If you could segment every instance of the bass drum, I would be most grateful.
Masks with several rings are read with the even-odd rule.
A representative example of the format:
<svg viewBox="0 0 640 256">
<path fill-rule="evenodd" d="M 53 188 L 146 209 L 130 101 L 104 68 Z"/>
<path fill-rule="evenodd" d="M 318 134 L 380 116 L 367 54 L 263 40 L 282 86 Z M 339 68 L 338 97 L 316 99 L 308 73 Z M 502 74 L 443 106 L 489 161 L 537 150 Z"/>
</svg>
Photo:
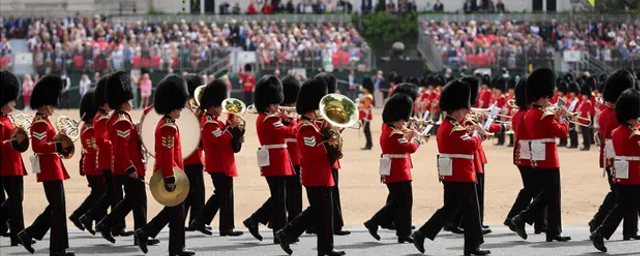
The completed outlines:
<svg viewBox="0 0 640 256">
<path fill-rule="evenodd" d="M 184 109 L 181 114 L 180 118 L 175 121 L 177 125 L 180 133 L 181 147 L 183 159 L 185 159 L 195 152 L 200 143 L 200 123 L 196 115 L 191 111 L 187 109 Z M 141 120 L 139 133 L 142 143 L 143 148 L 145 149 L 150 156 L 155 157 L 155 132 L 158 122 L 163 118 L 154 111 L 149 111 L 148 113 L 143 115 Z"/>
</svg>

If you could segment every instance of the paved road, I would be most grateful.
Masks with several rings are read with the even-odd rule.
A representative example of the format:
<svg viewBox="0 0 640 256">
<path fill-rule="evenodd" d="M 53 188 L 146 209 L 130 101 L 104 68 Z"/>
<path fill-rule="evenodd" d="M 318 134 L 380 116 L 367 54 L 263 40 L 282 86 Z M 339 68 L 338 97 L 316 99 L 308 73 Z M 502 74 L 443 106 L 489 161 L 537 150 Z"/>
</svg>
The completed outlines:
<svg viewBox="0 0 640 256">
<path fill-rule="evenodd" d="M 494 233 L 485 237 L 486 242 L 483 248 L 492 249 L 492 255 L 507 255 L 511 256 L 522 255 L 558 255 L 600 255 L 588 239 L 588 227 L 565 227 L 565 235 L 573 236 L 573 241 L 566 243 L 545 243 L 543 235 L 530 235 L 528 241 L 524 241 L 505 228 L 501 227 L 494 227 Z M 264 242 L 259 242 L 246 233 L 243 237 L 234 238 L 210 237 L 202 236 L 196 233 L 187 233 L 187 246 L 191 249 L 196 250 L 198 255 L 231 256 L 266 256 L 285 255 L 277 245 L 270 244 L 272 237 L 270 233 L 263 229 Z M 336 237 L 335 241 L 337 249 L 344 250 L 350 255 L 364 256 L 381 255 L 399 256 L 412 255 L 420 255 L 412 244 L 397 244 L 393 232 L 381 231 L 382 241 L 374 241 L 362 227 L 352 228 L 353 234 L 345 237 Z M 119 256 L 142 255 L 138 248 L 134 246 L 131 238 L 121 238 L 113 246 L 99 237 L 93 237 L 89 234 L 73 229 L 70 233 L 70 243 L 73 250 L 79 255 L 115 255 Z M 463 241 L 461 236 L 443 232 L 435 241 L 426 240 L 427 255 L 462 255 L 462 249 Z M 640 241 L 622 241 L 621 234 L 617 232 L 607 244 L 610 255 L 640 255 Z M 304 235 L 299 243 L 292 246 L 295 255 L 315 255 L 315 236 Z M 21 247 L 9 247 L 8 238 L 2 238 L 0 244 L 0 255 L 30 255 Z M 168 234 L 166 230 L 158 238 L 163 242 L 158 246 L 150 247 L 149 255 L 166 255 Z M 48 237 L 44 240 L 35 245 L 37 255 L 46 255 L 48 251 Z"/>
</svg>

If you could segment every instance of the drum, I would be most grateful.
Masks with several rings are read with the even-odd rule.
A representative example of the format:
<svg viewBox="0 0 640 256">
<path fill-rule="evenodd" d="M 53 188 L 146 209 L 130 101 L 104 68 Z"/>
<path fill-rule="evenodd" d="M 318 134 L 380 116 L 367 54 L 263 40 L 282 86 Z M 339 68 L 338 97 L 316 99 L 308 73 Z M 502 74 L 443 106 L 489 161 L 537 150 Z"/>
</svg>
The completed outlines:
<svg viewBox="0 0 640 256">
<path fill-rule="evenodd" d="M 200 143 L 200 122 L 196 115 L 188 109 L 184 109 L 181 114 L 180 118 L 175 121 L 179 129 L 180 133 L 181 147 L 183 159 L 185 159 L 195 152 Z M 142 117 L 140 124 L 139 135 L 144 149 L 153 157 L 155 157 L 155 131 L 158 123 L 162 117 L 154 111 L 150 111 Z"/>
</svg>

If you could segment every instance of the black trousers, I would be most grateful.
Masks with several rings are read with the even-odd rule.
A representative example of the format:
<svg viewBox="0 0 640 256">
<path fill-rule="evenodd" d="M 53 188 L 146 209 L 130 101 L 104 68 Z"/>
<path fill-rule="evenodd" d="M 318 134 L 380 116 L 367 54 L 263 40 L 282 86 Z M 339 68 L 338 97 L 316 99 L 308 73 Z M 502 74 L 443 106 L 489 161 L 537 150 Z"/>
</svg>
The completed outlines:
<svg viewBox="0 0 640 256">
<path fill-rule="evenodd" d="M 584 148 L 589 149 L 592 143 L 592 137 L 591 128 L 583 126 L 580 126 L 580 128 L 582 135 L 583 144 Z"/>
<path fill-rule="evenodd" d="M 253 92 L 249 91 L 250 92 L 244 92 L 244 100 L 245 104 L 252 104 L 253 102 Z"/>
<path fill-rule="evenodd" d="M 332 187 L 333 193 L 333 205 L 334 203 L 333 210 L 334 214 L 333 219 L 333 228 L 337 231 L 342 230 L 344 223 L 342 212 L 340 196 L 339 183 L 339 170 L 337 169 L 333 169 L 332 167 L 332 175 L 334 180 L 335 186 Z"/>
<path fill-rule="evenodd" d="M 383 225 L 391 222 L 395 223 L 396 233 L 397 237 L 407 237 L 411 234 L 412 214 L 413 199 L 412 186 L 412 181 L 402 181 L 404 182 L 389 183 L 387 186 L 389 193 L 388 199 L 384 207 L 374 214 L 370 221 L 377 225 Z"/>
<path fill-rule="evenodd" d="M 271 196 L 263 204 L 250 218 L 258 222 L 268 226 L 275 232 L 281 229 L 287 224 L 286 207 L 286 180 L 290 177 L 286 176 L 279 176 L 275 177 L 265 177 L 269 186 Z"/>
<path fill-rule="evenodd" d="M 419 230 L 423 235 L 433 241 L 450 218 L 456 211 L 460 210 L 466 218 L 463 218 L 464 238 L 464 249 L 474 249 L 484 243 L 481 224 L 476 185 L 478 185 L 474 182 L 443 182 L 444 190 L 444 203 L 443 207 L 436 211 L 434 214 Z"/>
<path fill-rule="evenodd" d="M 481 226 L 483 224 L 484 214 L 484 197 L 485 177 L 484 173 L 476 173 L 476 181 L 477 179 L 476 187 L 476 191 L 478 199 Z M 459 227 L 463 225 L 463 220 L 464 216 L 463 212 L 459 209 L 449 220 L 448 225 L 454 227 Z M 484 172 L 484 165 L 482 165 L 482 168 Z"/>
<path fill-rule="evenodd" d="M 609 213 L 601 225 L 595 230 L 608 240 L 616 230 L 622 220 L 628 216 L 633 216 L 635 219 L 637 213 L 640 208 L 640 200 L 637 199 L 640 197 L 640 185 L 624 185 L 616 184 L 614 188 L 616 191 L 616 203 L 613 209 Z"/>
<path fill-rule="evenodd" d="M 142 228 L 147 222 L 147 198 L 145 185 L 141 180 L 133 179 L 128 176 L 118 175 L 114 175 L 114 179 L 117 183 L 124 184 L 125 196 L 102 221 L 104 223 L 108 226 L 114 229 L 119 227 L 117 223 L 124 219 L 133 210 L 134 226 L 135 229 Z M 139 179 L 145 179 L 141 175 Z M 180 223 L 182 227 L 184 222 Z"/>
<path fill-rule="evenodd" d="M 102 175 L 92 176 L 94 175 L 86 175 L 86 177 L 90 187 L 90 193 L 83 202 L 71 215 L 79 217 L 83 215 L 89 211 L 99 200 L 101 196 L 105 194 L 105 183 L 104 179 Z M 101 218 L 96 219 L 100 219 L 106 215 L 106 209 L 102 209 L 104 210 L 100 213 L 96 213 L 96 215 Z"/>
<path fill-rule="evenodd" d="M 207 201 L 203 209 L 195 220 L 201 223 L 210 224 L 218 211 L 220 211 L 219 224 L 219 230 L 223 232 L 231 230 L 235 228 L 234 219 L 234 198 L 233 177 L 227 176 L 223 173 L 210 173 L 210 174 L 214 188 L 214 192 Z"/>
<path fill-rule="evenodd" d="M 505 133 L 503 132 L 499 133 L 497 133 L 496 136 L 498 140 L 497 144 L 500 145 L 504 145 L 505 141 Z"/>
<path fill-rule="evenodd" d="M 605 219 L 616 205 L 617 191 L 616 186 L 613 182 L 612 176 L 610 168 L 604 168 L 607 175 L 607 179 L 609 184 L 610 190 L 605 197 L 603 201 L 598 210 L 590 222 L 590 225 L 597 227 L 601 225 Z M 623 229 L 623 235 L 635 235 L 638 231 L 638 219 L 635 213 L 624 216 Z"/>
<path fill-rule="evenodd" d="M 286 184 L 286 189 L 287 211 L 288 221 L 291 221 L 302 212 L 302 187 L 300 173 L 300 166 L 294 166 L 295 175 L 288 177 Z"/>
<path fill-rule="evenodd" d="M 97 221 L 101 220 L 104 216 L 103 213 L 106 212 L 107 208 L 111 207 L 112 212 L 117 203 L 122 200 L 122 193 L 119 194 L 120 198 L 116 198 L 115 188 L 116 186 L 114 180 L 113 175 L 111 170 L 103 170 L 102 172 L 104 180 L 105 187 L 105 191 L 102 195 L 97 201 L 88 211 L 85 215 L 91 219 Z M 115 226 L 120 226 L 124 229 L 124 218 Z"/>
<path fill-rule="evenodd" d="M 540 185 L 538 183 L 537 175 L 532 167 L 526 166 L 518 166 L 521 176 L 523 187 L 519 192 L 507 216 L 507 221 L 509 221 L 518 214 L 527 208 L 527 207 L 531 202 L 541 191 Z M 540 230 L 544 229 L 545 225 L 545 213 L 540 214 L 534 224 L 535 229 Z"/>
<path fill-rule="evenodd" d="M 170 230 L 169 235 L 169 253 L 176 253 L 181 252 L 185 245 L 185 231 L 184 227 L 185 215 L 184 204 L 180 204 L 173 207 L 165 207 L 147 224 L 142 227 L 143 231 L 150 237 L 155 238 L 163 228 L 169 225 Z"/>
<path fill-rule="evenodd" d="M 38 240 L 42 240 L 46 233 L 51 229 L 49 250 L 53 252 L 60 252 L 69 248 L 68 243 L 68 238 L 66 216 L 66 212 L 65 197 L 63 181 L 44 181 L 43 185 L 46 197 L 49 204 L 45 209 L 35 220 L 32 225 L 26 228 L 26 232 L 32 237 Z"/>
<path fill-rule="evenodd" d="M 509 134 L 509 142 L 508 146 L 510 147 L 514 146 L 514 134 Z"/>
<path fill-rule="evenodd" d="M 20 231 L 24 230 L 23 201 L 24 197 L 24 187 L 23 176 L 7 176 L 2 178 L 1 184 L 3 189 L 0 193 L 4 196 L 4 192 L 7 191 L 7 199 L 1 204 L 0 213 L 0 224 L 9 221 L 11 243 L 18 242 L 17 235 Z"/>
<path fill-rule="evenodd" d="M 569 137 L 570 147 L 577 147 L 578 145 L 578 135 L 576 125 L 572 123 L 570 123 L 569 128 Z"/>
<path fill-rule="evenodd" d="M 331 187 L 321 186 L 307 186 L 306 188 L 309 205 L 306 209 L 283 228 L 283 231 L 287 237 L 294 239 L 300 237 L 305 230 L 313 226 L 316 226 L 317 244 L 317 248 L 319 252 L 327 252 L 333 250 L 333 214 L 333 206 L 332 199 L 333 193 Z"/>
<path fill-rule="evenodd" d="M 203 208 L 205 203 L 205 190 L 203 172 L 203 164 L 196 164 L 192 165 L 184 165 L 186 175 L 187 175 L 190 185 L 189 193 L 187 197 L 184 202 L 185 212 L 185 216 L 190 212 L 189 219 L 187 225 L 193 221 L 199 215 Z"/>
<path fill-rule="evenodd" d="M 525 210 L 520 213 L 515 217 L 521 217 L 523 221 L 529 224 L 533 224 L 541 214 L 544 214 L 545 206 L 547 211 L 546 216 L 547 227 L 546 234 L 547 238 L 552 238 L 562 234 L 561 203 L 561 187 L 560 172 L 559 168 L 534 168 L 534 171 L 539 179 L 541 191 L 534 199 Z"/>
<path fill-rule="evenodd" d="M 365 136 L 366 141 L 365 148 L 372 148 L 372 138 L 370 126 L 370 121 L 364 121 L 363 124 L 364 127 L 363 132 Z"/>
</svg>

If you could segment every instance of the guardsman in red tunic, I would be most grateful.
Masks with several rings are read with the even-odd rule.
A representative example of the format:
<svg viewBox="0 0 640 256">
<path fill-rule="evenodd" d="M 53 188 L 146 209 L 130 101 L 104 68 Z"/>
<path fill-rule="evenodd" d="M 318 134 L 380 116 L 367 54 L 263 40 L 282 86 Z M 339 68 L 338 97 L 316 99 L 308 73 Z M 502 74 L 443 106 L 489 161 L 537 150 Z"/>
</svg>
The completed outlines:
<svg viewBox="0 0 640 256">
<path fill-rule="evenodd" d="M 395 226 L 398 243 L 413 242 L 410 237 L 411 231 L 412 209 L 413 201 L 411 168 L 412 170 L 411 154 L 415 153 L 420 145 L 420 141 L 414 131 L 406 128 L 406 122 L 408 122 L 411 116 L 413 105 L 413 101 L 409 95 L 397 93 L 393 95 L 386 103 L 382 114 L 384 123 L 380 141 L 382 152 L 380 163 L 380 172 L 382 180 L 386 184 L 389 191 L 389 195 L 385 206 L 381 209 L 370 219 L 364 223 L 369 232 L 377 241 L 381 238 L 377 233 L 378 226 L 392 222 Z"/>
<path fill-rule="evenodd" d="M 174 167 L 184 171 L 183 159 L 181 149 L 180 131 L 175 122 L 181 115 L 182 110 L 185 108 L 189 95 L 186 82 L 183 78 L 175 75 L 169 75 L 160 81 L 157 87 L 154 99 L 154 110 L 163 117 L 157 124 L 155 132 L 155 144 L 156 160 L 154 168 L 154 172 L 161 172 L 164 178 L 165 188 L 168 192 L 176 189 L 176 179 L 174 173 Z M 185 231 L 184 223 L 185 219 L 184 202 L 178 205 L 170 207 L 166 206 L 147 224 L 135 230 L 135 235 L 137 244 L 144 253 L 148 252 L 147 246 L 150 238 L 156 237 L 165 226 L 169 225 L 169 256 L 186 256 L 195 255 L 194 251 L 185 249 Z M 183 114 L 193 114 L 189 112 Z"/>
<path fill-rule="evenodd" d="M 479 95 L 478 104 L 479 108 L 489 108 L 489 106 L 495 102 L 494 95 L 493 90 L 492 92 L 491 86 L 496 82 L 492 83 L 491 77 L 489 75 L 485 74 L 483 78 Z"/>
<path fill-rule="evenodd" d="M 363 79 L 361 91 L 364 96 L 360 99 L 359 114 L 359 119 L 363 125 L 363 131 L 365 136 L 366 142 L 365 147 L 362 148 L 362 150 L 371 150 L 373 146 L 372 141 L 370 125 L 373 117 L 373 97 L 372 93 L 374 88 L 373 81 L 368 76 Z"/>
<path fill-rule="evenodd" d="M 97 148 L 95 140 L 95 133 L 92 122 L 97 111 L 97 107 L 93 104 L 94 91 L 90 90 L 82 97 L 80 104 L 80 115 L 83 122 L 80 138 L 83 149 L 80 165 L 80 176 L 86 176 L 88 184 L 91 190 L 89 194 L 83 202 L 72 214 L 69 218 L 76 227 L 81 230 L 85 229 L 84 225 L 79 221 L 79 217 L 86 213 L 98 202 L 100 198 L 105 192 L 105 184 L 102 172 L 96 167 L 97 157 Z M 99 214 L 103 217 L 106 215 L 106 208 Z"/>
<path fill-rule="evenodd" d="M 439 106 L 440 96 L 442 89 L 444 85 L 444 78 L 441 76 L 437 75 L 434 80 L 435 80 L 436 84 L 435 90 L 433 91 L 432 96 L 430 102 L 430 108 L 431 118 L 430 120 L 434 122 L 434 126 L 433 131 L 437 133 L 437 129 L 438 130 L 441 123 L 442 115 L 441 117 L 441 112 Z"/>
<path fill-rule="evenodd" d="M 0 71 L 0 87 L 1 91 L 0 108 L 0 172 L 1 183 L 0 193 L 3 197 L 6 190 L 8 199 L 1 203 L 0 220 L 2 227 L 2 234 L 6 233 L 9 226 L 11 231 L 9 235 L 11 242 L 11 246 L 17 246 L 20 242 L 17 236 L 18 232 L 24 229 L 23 205 L 24 191 L 24 185 L 23 176 L 27 175 L 21 153 L 28 149 L 29 141 L 26 132 L 16 133 L 14 125 L 10 119 L 10 113 L 12 112 L 15 101 L 20 96 L 20 81 L 13 74 L 8 71 Z"/>
<path fill-rule="evenodd" d="M 580 88 L 579 84 L 575 81 L 571 81 L 568 88 L 569 92 L 567 100 L 567 109 L 572 105 L 574 101 L 578 102 L 575 107 L 571 112 L 577 112 L 580 100 Z M 570 142 L 569 148 L 578 148 L 578 136 L 577 125 L 573 123 L 570 123 L 569 130 L 569 144 Z"/>
<path fill-rule="evenodd" d="M 286 139 L 287 144 L 287 148 L 295 173 L 286 183 L 287 213 L 288 221 L 292 220 L 302 212 L 302 186 L 300 178 L 300 155 L 295 135 Z M 299 90 L 300 90 L 300 81 L 294 76 L 288 75 L 282 79 L 284 99 L 280 106 L 295 107 Z M 285 111 L 289 117 L 282 119 L 283 124 L 288 126 L 293 118 L 294 120 L 298 113 L 290 113 Z"/>
<path fill-rule="evenodd" d="M 495 103 L 495 107 L 500 108 L 503 114 L 502 108 L 506 108 L 508 100 L 508 95 L 506 94 L 507 88 L 507 83 L 508 83 L 507 79 L 501 76 L 497 78 L 494 82 L 494 88 L 493 88 Z M 498 140 L 496 145 L 503 146 L 505 142 L 505 132 L 500 132 L 495 134 Z M 507 121 L 503 118 L 498 118 L 502 121 Z"/>
<path fill-rule="evenodd" d="M 556 113 L 546 109 L 549 105 L 549 100 L 553 95 L 556 85 L 556 77 L 555 72 L 547 68 L 540 68 L 533 71 L 526 80 L 526 100 L 534 106 L 526 114 L 524 122 L 530 138 L 531 156 L 532 165 L 541 184 L 541 192 L 528 208 L 512 218 L 511 222 L 519 236 L 526 240 L 525 223 L 532 224 L 537 220 L 538 216 L 547 210 L 546 217 L 547 222 L 546 241 L 556 241 L 565 242 L 572 239 L 567 236 L 562 236 L 561 205 L 561 188 L 559 159 L 557 150 L 556 139 L 566 137 L 570 125 L 562 118 L 566 113 L 566 109 L 561 107 Z"/>
<path fill-rule="evenodd" d="M 581 118 L 577 121 L 583 125 L 580 126 L 580 130 L 582 134 L 583 146 L 580 151 L 589 151 L 591 146 L 592 134 L 590 124 L 593 120 L 592 118 L 595 112 L 595 109 L 591 101 L 592 97 L 592 91 L 590 83 L 584 83 L 581 88 L 581 95 L 582 99 L 577 107 L 577 116 Z"/>
<path fill-rule="evenodd" d="M 557 97 L 553 103 L 550 100 L 550 104 L 556 104 L 557 103 L 559 98 L 564 98 L 566 102 L 566 100 L 568 96 L 568 81 L 562 78 L 559 78 L 555 80 L 557 81 L 556 85 L 557 87 L 556 89 L 556 93 Z M 564 136 L 559 139 L 559 143 L 556 145 L 559 147 L 566 147 L 568 142 L 568 136 Z M 569 102 L 566 103 L 569 104 Z"/>
<path fill-rule="evenodd" d="M 107 240 L 112 243 L 116 242 L 111 233 L 119 220 L 123 219 L 133 210 L 134 228 L 139 228 L 147 223 L 146 213 L 147 207 L 147 200 L 145 184 L 143 182 L 146 172 L 141 145 L 137 130 L 129 113 L 132 107 L 133 94 L 130 75 L 124 71 L 118 71 L 111 74 L 107 82 L 106 96 L 109 107 L 115 111 L 110 118 L 108 126 L 108 134 L 113 145 L 112 150 L 113 161 L 112 166 L 115 184 L 124 184 L 125 195 L 123 200 L 118 203 L 111 212 L 96 225 L 96 230 Z M 155 239 L 152 243 L 159 243 Z"/>
<path fill-rule="evenodd" d="M 31 144 L 34 154 L 31 158 L 33 173 L 37 174 L 37 181 L 43 183 L 45 194 L 49 204 L 44 211 L 31 225 L 17 235 L 21 243 L 30 253 L 34 253 L 31 242 L 33 237 L 37 240 L 42 240 L 45 234 L 51 229 L 50 238 L 50 255 L 58 256 L 62 255 L 67 256 L 75 255 L 75 253 L 69 250 L 66 216 L 65 197 L 63 181 L 70 178 L 58 153 L 68 153 L 73 146 L 72 142 L 65 140 L 53 140 L 57 133 L 49 118 L 54 112 L 59 103 L 64 83 L 60 77 L 52 75 L 48 75 L 41 78 L 35 86 L 30 102 L 30 106 L 37 111 L 31 127 Z"/>
<path fill-rule="evenodd" d="M 220 212 L 219 223 L 219 231 L 221 236 L 241 236 L 243 232 L 235 230 L 234 215 L 234 196 L 233 179 L 238 176 L 234 153 L 233 142 L 237 140 L 244 141 L 239 129 L 233 129 L 239 125 L 237 118 L 228 118 L 227 123 L 217 119 L 223 114 L 222 103 L 227 97 L 227 86 L 222 80 L 218 79 L 208 84 L 203 91 L 200 101 L 199 112 L 205 113 L 200 120 L 201 135 L 205 156 L 205 171 L 210 175 L 214 188 L 213 193 L 200 213 L 189 225 L 196 230 L 207 235 L 213 234 L 206 227 L 213 219 L 218 211 Z"/>
<path fill-rule="evenodd" d="M 598 119 L 598 133 L 601 138 L 599 165 L 606 172 L 610 190 L 605 197 L 597 212 L 589 222 L 590 232 L 593 232 L 599 226 L 600 226 L 606 217 L 613 208 L 617 197 L 612 172 L 615 154 L 612 137 L 612 131 L 619 126 L 616 116 L 616 104 L 618 99 L 624 90 L 635 87 L 635 80 L 632 73 L 625 70 L 617 70 L 609 75 L 605 81 L 603 91 L 602 90 L 604 104 L 601 104 L 602 110 Z M 625 216 L 623 226 L 623 236 L 628 238 L 637 237 L 637 218 L 635 214 Z"/>
<path fill-rule="evenodd" d="M 616 104 L 616 119 L 620 125 L 612 132 L 612 139 L 615 152 L 614 165 L 614 178 L 616 182 L 614 186 L 617 193 L 615 205 L 603 222 L 590 236 L 594 246 L 600 251 L 607 252 L 607 249 L 604 244 L 604 239 L 609 239 L 615 231 L 623 219 L 630 215 L 635 216 L 640 208 L 640 171 L 640 130 L 638 130 L 638 121 L 640 117 L 640 93 L 635 89 L 628 89 L 621 94 Z M 631 238 L 625 237 L 625 241 Z M 636 235 L 634 239 L 639 239 Z"/>
<path fill-rule="evenodd" d="M 274 233 L 286 225 L 287 221 L 286 210 L 286 180 L 291 179 L 288 177 L 295 174 L 287 149 L 286 138 L 289 138 L 295 134 L 296 121 L 293 119 L 289 126 L 285 126 L 282 122 L 281 113 L 279 113 L 279 105 L 284 99 L 282 84 L 278 78 L 269 75 L 263 77 L 258 81 L 255 92 L 254 103 L 259 114 L 256 120 L 256 126 L 258 138 L 261 146 L 257 150 L 258 164 L 261 170 L 261 175 L 265 177 L 269 186 L 270 192 L 270 196 L 261 207 L 248 218 L 243 223 L 254 237 L 261 241 L 263 237 L 259 234 L 258 227 L 258 223 L 267 224 L 272 228 Z M 274 244 L 279 242 L 275 237 Z"/>
<path fill-rule="evenodd" d="M 188 177 L 190 185 L 190 190 L 185 202 L 185 217 L 188 213 L 190 218 L 186 219 L 188 225 L 189 224 L 194 221 L 204 207 L 205 201 L 205 189 L 203 173 L 204 166 L 202 146 L 198 146 L 195 151 L 184 160 L 184 170 Z M 195 112 L 195 97 L 194 93 L 196 88 L 205 84 L 203 76 L 192 74 L 190 74 L 184 77 L 187 83 L 189 95 L 189 99 L 187 105 L 187 110 Z M 195 231 L 193 227 L 189 226 L 185 229 L 188 231 Z M 211 229 L 207 225 L 206 228 Z"/>
<path fill-rule="evenodd" d="M 275 234 L 280 243 L 280 247 L 288 254 L 292 255 L 290 244 L 298 240 L 305 230 L 312 226 L 316 226 L 317 244 L 318 255 L 325 256 L 325 255 L 334 256 L 345 255 L 345 251 L 335 251 L 333 241 L 334 221 L 332 220 L 335 215 L 333 209 L 332 197 L 334 193 L 332 187 L 336 185 L 332 174 L 332 162 L 336 161 L 335 148 L 324 141 L 332 139 L 325 138 L 321 131 L 321 127 L 317 125 L 316 120 L 320 118 L 319 109 L 320 99 L 327 94 L 327 88 L 322 80 L 316 77 L 305 82 L 300 88 L 296 108 L 297 112 L 301 116 L 300 121 L 296 126 L 297 132 L 297 142 L 301 158 L 301 180 L 306 189 L 310 206 Z M 319 225 L 316 223 L 324 223 Z"/>
<path fill-rule="evenodd" d="M 437 158 L 439 176 L 444 185 L 444 204 L 425 224 L 412 234 L 414 245 L 421 253 L 425 253 L 424 242 L 426 237 L 433 241 L 450 218 L 457 210 L 461 210 L 465 216 L 464 221 L 464 255 L 486 255 L 491 252 L 487 250 L 481 250 L 479 246 L 484 243 L 481 225 L 476 188 L 476 179 L 474 163 L 474 156 L 482 140 L 483 132 L 482 127 L 478 126 L 466 128 L 461 123 L 469 111 L 470 107 L 471 90 L 469 84 L 460 80 L 453 80 L 444 87 L 441 97 L 440 108 L 447 114 L 437 134 L 438 149 L 440 153 Z"/>
</svg>

